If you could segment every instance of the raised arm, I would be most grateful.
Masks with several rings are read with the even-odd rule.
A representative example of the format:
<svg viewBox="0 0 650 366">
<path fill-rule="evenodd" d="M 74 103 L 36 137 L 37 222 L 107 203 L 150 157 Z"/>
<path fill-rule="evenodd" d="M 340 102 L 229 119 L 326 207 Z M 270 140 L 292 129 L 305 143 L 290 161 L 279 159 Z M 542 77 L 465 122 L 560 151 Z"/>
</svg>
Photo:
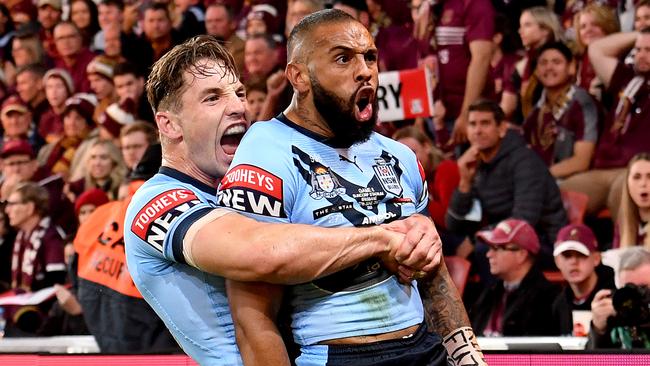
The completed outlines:
<svg viewBox="0 0 650 366">
<path fill-rule="evenodd" d="M 630 32 L 626 33 L 616 33 L 593 42 L 589 47 L 588 51 L 590 61 L 598 77 L 603 83 L 605 87 L 609 87 L 611 80 L 613 74 L 619 61 L 619 56 L 625 51 L 632 47 L 638 35 L 638 32 Z"/>
</svg>

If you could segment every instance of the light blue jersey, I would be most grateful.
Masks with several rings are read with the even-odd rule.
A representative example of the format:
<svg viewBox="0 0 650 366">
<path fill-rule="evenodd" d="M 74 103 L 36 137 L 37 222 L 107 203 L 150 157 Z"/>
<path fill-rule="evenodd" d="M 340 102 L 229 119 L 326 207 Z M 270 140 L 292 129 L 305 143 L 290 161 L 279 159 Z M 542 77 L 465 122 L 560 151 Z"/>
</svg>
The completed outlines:
<svg viewBox="0 0 650 366">
<path fill-rule="evenodd" d="M 234 329 L 226 295 L 224 279 L 201 271 L 186 264 L 182 250 L 183 238 L 192 224 L 215 209 L 216 190 L 174 169 L 163 167 L 159 173 L 145 183 L 136 193 L 130 202 L 125 220 L 125 246 L 128 268 L 134 282 L 143 296 L 162 320 L 185 352 L 202 365 L 242 365 L 234 334 Z"/>
<path fill-rule="evenodd" d="M 218 203 L 261 221 L 311 224 L 325 227 L 368 226 L 392 221 L 426 210 L 428 195 L 421 169 L 412 151 L 395 141 L 373 133 L 368 141 L 345 149 L 333 148 L 322 138 L 280 116 L 279 119 L 254 124 L 241 142 L 229 171 L 221 181 Z M 400 330 L 423 322 L 423 307 L 415 282 L 409 285 L 402 285 L 375 259 L 371 259 L 336 274 L 305 284 L 292 286 L 289 292 L 292 314 L 292 329 L 295 342 L 306 352 L 321 341 L 339 338 L 385 333 Z"/>
</svg>

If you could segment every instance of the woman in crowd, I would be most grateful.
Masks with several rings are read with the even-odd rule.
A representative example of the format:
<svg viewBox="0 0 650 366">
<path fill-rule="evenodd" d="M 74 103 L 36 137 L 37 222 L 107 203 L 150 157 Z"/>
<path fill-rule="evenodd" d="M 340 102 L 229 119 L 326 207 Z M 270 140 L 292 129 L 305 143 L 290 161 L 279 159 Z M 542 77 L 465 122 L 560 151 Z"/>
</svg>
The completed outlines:
<svg viewBox="0 0 650 366">
<path fill-rule="evenodd" d="M 592 42 L 602 38 L 610 34 L 620 31 L 619 24 L 616 15 L 613 10 L 609 7 L 596 4 L 590 4 L 576 14 L 574 24 L 576 35 L 578 68 L 577 77 L 577 84 L 581 87 L 586 90 L 599 101 L 602 101 L 602 95 L 604 87 L 601 81 L 596 77 L 595 72 L 589 60 L 587 49 Z"/>
<path fill-rule="evenodd" d="M 650 153 L 645 152 L 635 155 L 629 162 L 626 173 L 626 183 L 623 187 L 619 213 L 615 233 L 613 244 L 613 248 L 641 245 L 650 249 L 650 235 L 647 234 L 650 229 Z"/>
<path fill-rule="evenodd" d="M 102 189 L 112 201 L 117 198 L 119 188 L 126 175 L 126 169 L 124 165 L 120 151 L 111 141 L 105 140 L 95 140 L 90 147 L 86 162 L 86 172 L 84 178 L 71 182 L 68 186 L 69 198 L 71 199 L 78 197 L 87 190 L 95 188 Z"/>
<path fill-rule="evenodd" d="M 541 94 L 542 89 L 534 74 L 537 58 L 537 50 L 548 42 L 561 40 L 563 31 L 556 15 L 546 7 L 539 6 L 527 9 L 521 13 L 519 33 L 522 43 L 526 50 L 526 56 L 516 64 L 515 70 L 510 80 L 506 80 L 501 101 L 501 107 L 508 118 L 515 122 L 521 122 L 530 112 Z M 520 110 L 516 113 L 519 106 Z"/>
<path fill-rule="evenodd" d="M 94 1 L 90 0 L 72 0 L 70 4 L 70 19 L 77 27 L 81 33 L 84 47 L 89 47 L 100 28 L 98 20 L 98 8 Z"/>
</svg>

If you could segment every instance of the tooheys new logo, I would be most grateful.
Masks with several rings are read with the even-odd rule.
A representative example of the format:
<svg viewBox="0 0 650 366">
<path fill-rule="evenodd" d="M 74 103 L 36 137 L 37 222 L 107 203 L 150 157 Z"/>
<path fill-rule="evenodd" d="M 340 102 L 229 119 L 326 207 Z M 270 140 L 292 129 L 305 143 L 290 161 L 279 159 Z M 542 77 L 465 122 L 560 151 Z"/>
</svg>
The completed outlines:
<svg viewBox="0 0 650 366">
<path fill-rule="evenodd" d="M 140 210 L 134 218 L 131 229 L 137 236 L 158 250 L 162 252 L 164 239 L 172 224 L 177 218 L 201 202 L 192 191 L 184 189 L 174 189 L 162 193 L 151 200 Z"/>
<path fill-rule="evenodd" d="M 223 206 L 232 208 L 240 211 L 273 217 L 286 217 L 283 207 L 282 179 L 267 171 L 258 167 L 244 164 L 236 166 L 230 170 L 222 180 L 218 196 L 218 204 Z"/>
</svg>

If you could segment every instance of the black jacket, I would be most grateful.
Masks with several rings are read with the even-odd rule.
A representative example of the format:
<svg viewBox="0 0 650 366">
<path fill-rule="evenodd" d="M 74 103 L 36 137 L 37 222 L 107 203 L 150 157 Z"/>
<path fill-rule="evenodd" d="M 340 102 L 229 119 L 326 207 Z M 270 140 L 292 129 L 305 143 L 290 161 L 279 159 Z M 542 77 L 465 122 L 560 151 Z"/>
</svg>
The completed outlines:
<svg viewBox="0 0 650 366">
<path fill-rule="evenodd" d="M 457 190 L 453 193 L 447 213 L 446 221 L 448 229 L 453 232 L 471 237 L 481 227 L 487 225 L 495 225 L 499 222 L 511 217 L 525 220 L 535 228 L 542 246 L 541 255 L 552 258 L 552 247 L 559 229 L 568 223 L 558 186 L 544 163 L 536 153 L 527 147 L 521 135 L 513 130 L 509 130 L 504 138 L 496 155 L 490 162 L 480 164 L 475 175 L 471 191 L 463 194 Z M 462 219 L 469 213 L 474 198 L 479 199 L 482 210 L 482 223 L 478 224 Z"/>
<path fill-rule="evenodd" d="M 511 293 L 507 299 L 503 317 L 503 336 L 547 336 L 560 334 L 557 322 L 552 317 L 551 305 L 558 292 L 558 288 L 549 282 L 544 276 L 538 266 L 533 265 L 516 290 Z M 497 283 L 485 289 L 472 308 L 469 314 L 474 331 L 477 335 L 481 336 L 486 328 L 491 315 L 493 311 L 501 299 L 504 292 L 503 280 L 499 280 Z"/>
<path fill-rule="evenodd" d="M 594 289 L 583 303 L 579 305 L 573 304 L 574 294 L 571 288 L 567 285 L 563 290 L 556 298 L 552 305 L 553 313 L 553 318 L 558 320 L 561 335 L 571 335 L 573 331 L 573 323 L 572 310 L 585 310 L 590 311 L 592 302 L 596 293 L 603 289 L 615 289 L 614 272 L 610 267 L 601 265 L 596 268 L 596 273 L 598 277 L 597 282 Z"/>
</svg>

